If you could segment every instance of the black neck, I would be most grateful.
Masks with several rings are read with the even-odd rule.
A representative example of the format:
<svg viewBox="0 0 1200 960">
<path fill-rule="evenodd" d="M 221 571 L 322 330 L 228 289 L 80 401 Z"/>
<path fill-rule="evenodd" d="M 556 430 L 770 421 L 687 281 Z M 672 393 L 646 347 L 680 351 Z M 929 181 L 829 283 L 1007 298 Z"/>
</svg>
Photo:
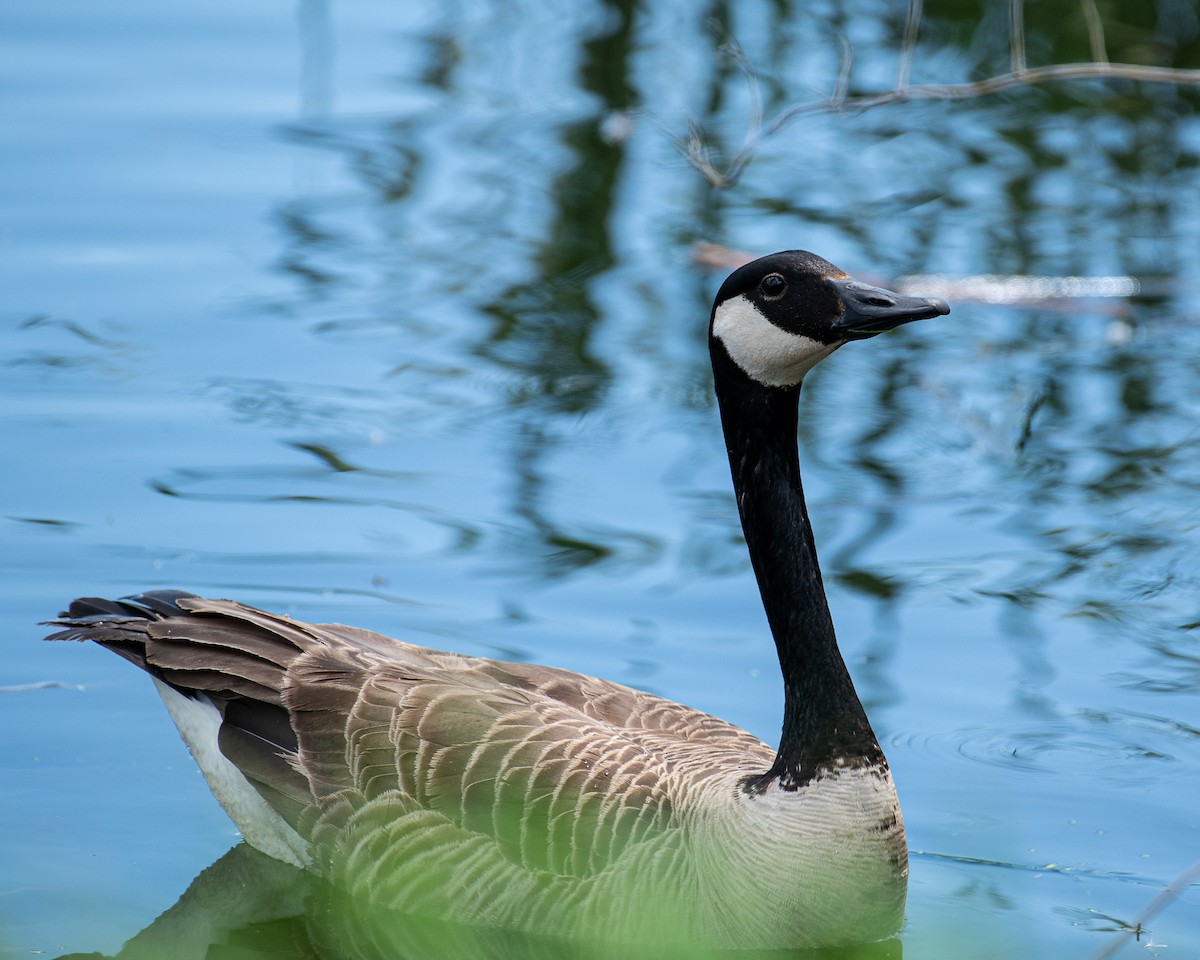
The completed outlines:
<svg viewBox="0 0 1200 960">
<path fill-rule="evenodd" d="M 839 651 L 825 594 L 801 483 L 797 441 L 799 386 L 784 388 L 767 387 L 749 380 L 732 362 L 721 343 L 714 341 L 712 349 L 715 380 L 725 438 L 743 530 L 780 661 L 785 689 L 784 721 L 777 758 L 770 772 L 746 780 L 747 792 L 759 792 L 775 779 L 783 789 L 797 789 L 840 763 L 853 766 L 885 762 Z"/>
</svg>

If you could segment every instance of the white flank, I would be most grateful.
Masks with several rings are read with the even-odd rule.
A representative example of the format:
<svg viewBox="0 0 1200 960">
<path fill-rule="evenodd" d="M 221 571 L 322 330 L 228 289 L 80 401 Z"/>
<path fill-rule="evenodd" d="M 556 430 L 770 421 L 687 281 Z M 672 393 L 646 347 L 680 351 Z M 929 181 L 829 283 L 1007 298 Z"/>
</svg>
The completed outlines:
<svg viewBox="0 0 1200 960">
<path fill-rule="evenodd" d="M 188 697 L 156 678 L 152 678 L 168 711 L 214 794 L 249 844 L 265 854 L 300 867 L 307 863 L 307 845 L 290 825 L 273 810 L 253 786 L 221 752 L 218 745 L 218 735 L 221 719 L 217 707 L 202 695 L 196 698 Z"/>
<path fill-rule="evenodd" d="M 740 295 L 721 304 L 716 310 L 712 334 L 722 341 L 731 358 L 748 376 L 763 384 L 780 387 L 798 385 L 809 370 L 839 347 L 843 341 L 826 344 L 804 336 L 787 332 L 770 322 L 747 297 Z"/>
</svg>

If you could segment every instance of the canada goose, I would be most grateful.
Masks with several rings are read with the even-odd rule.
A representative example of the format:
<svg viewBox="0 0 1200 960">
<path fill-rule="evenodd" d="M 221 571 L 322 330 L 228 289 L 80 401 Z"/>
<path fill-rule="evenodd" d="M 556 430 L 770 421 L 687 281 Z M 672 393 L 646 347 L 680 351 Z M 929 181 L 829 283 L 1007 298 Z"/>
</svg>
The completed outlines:
<svg viewBox="0 0 1200 960">
<path fill-rule="evenodd" d="M 79 598 L 54 624 L 66 628 L 49 639 L 95 640 L 148 672 L 214 793 L 250 844 L 389 909 L 555 935 L 632 941 L 671 926 L 674 934 L 715 947 L 805 947 L 884 938 L 900 927 L 906 893 L 907 847 L 894 783 L 836 644 L 801 486 L 797 445 L 798 396 L 805 373 L 843 344 L 950 311 L 941 300 L 907 297 L 861 283 L 811 252 L 785 251 L 751 262 L 729 275 L 714 300 L 709 337 L 715 384 L 740 516 L 785 682 L 784 720 L 779 750 L 710 715 L 622 685 L 554 668 L 469 657 L 413 646 L 361 628 L 300 622 L 232 602 L 161 590 L 117 601 Z"/>
</svg>

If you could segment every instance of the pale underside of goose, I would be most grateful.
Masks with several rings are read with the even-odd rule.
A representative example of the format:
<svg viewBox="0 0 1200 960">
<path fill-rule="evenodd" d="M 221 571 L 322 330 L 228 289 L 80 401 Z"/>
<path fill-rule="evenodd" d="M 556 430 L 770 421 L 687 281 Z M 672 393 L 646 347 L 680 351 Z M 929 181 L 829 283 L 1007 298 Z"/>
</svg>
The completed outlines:
<svg viewBox="0 0 1200 960">
<path fill-rule="evenodd" d="M 795 464 L 795 405 L 804 372 L 841 343 L 948 310 L 940 302 L 901 298 L 884 319 L 866 306 L 848 323 L 857 290 L 846 275 L 819 258 L 791 253 L 750 264 L 726 281 L 713 314 L 714 366 L 744 527 L 785 675 L 785 730 L 778 750 L 716 717 L 625 686 L 555 668 L 468 657 L 419 647 L 354 627 L 304 623 L 232 602 L 166 590 L 118 601 L 79 599 L 57 623 L 66 628 L 51 638 L 95 640 L 149 672 L 211 788 L 249 843 L 271 856 L 312 870 L 355 899 L 383 910 L 566 937 L 605 940 L 691 942 L 716 947 L 796 947 L 875 939 L 895 933 L 902 919 L 907 879 L 906 839 L 892 778 L 835 646 Z M 762 323 L 776 300 L 830 280 L 839 294 L 825 328 L 784 319 L 788 341 Z M 759 420 L 743 430 L 734 421 L 752 408 Z M 755 516 L 755 503 L 772 519 L 765 527 Z M 790 347 L 808 353 L 772 360 Z M 765 422 L 784 410 L 778 430 Z"/>
</svg>

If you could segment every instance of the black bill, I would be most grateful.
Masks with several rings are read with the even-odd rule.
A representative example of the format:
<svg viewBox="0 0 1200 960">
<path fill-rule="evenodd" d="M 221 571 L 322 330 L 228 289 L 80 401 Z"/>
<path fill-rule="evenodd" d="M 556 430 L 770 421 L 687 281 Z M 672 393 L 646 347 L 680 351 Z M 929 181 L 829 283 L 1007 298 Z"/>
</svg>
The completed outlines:
<svg viewBox="0 0 1200 960">
<path fill-rule="evenodd" d="M 847 339 L 863 339 L 912 321 L 950 314 L 950 306 L 942 299 L 905 296 L 849 278 L 835 279 L 827 278 L 826 282 L 836 291 L 843 305 L 843 315 L 834 322 L 834 329 L 846 335 Z"/>
</svg>

